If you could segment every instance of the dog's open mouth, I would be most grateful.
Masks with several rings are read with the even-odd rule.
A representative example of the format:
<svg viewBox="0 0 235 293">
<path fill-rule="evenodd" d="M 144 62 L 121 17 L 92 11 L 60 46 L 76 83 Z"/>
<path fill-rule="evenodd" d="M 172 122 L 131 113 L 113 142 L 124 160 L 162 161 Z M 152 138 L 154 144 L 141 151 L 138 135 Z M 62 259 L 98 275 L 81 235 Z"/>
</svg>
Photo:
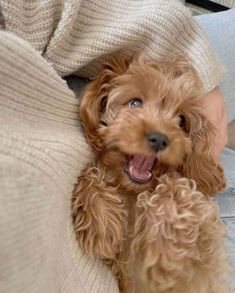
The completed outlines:
<svg viewBox="0 0 235 293">
<path fill-rule="evenodd" d="M 151 180 L 152 176 L 152 169 L 155 162 L 156 156 L 155 156 L 154 156 L 132 155 L 134 156 L 129 156 L 127 160 L 127 165 L 125 169 L 125 170 L 132 180 L 139 183 L 146 183 Z"/>
</svg>

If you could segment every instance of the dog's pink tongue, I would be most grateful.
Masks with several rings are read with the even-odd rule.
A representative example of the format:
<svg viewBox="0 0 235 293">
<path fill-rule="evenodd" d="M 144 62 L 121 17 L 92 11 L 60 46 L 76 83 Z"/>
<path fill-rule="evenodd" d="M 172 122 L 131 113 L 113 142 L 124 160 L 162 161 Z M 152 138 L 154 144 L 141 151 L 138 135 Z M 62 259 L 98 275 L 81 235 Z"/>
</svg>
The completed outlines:
<svg viewBox="0 0 235 293">
<path fill-rule="evenodd" d="M 127 171 L 133 180 L 136 180 L 142 182 L 146 182 L 150 180 L 152 176 L 151 170 L 153 166 L 155 159 L 155 157 L 151 156 L 134 155 L 130 160 L 127 169 Z"/>
</svg>

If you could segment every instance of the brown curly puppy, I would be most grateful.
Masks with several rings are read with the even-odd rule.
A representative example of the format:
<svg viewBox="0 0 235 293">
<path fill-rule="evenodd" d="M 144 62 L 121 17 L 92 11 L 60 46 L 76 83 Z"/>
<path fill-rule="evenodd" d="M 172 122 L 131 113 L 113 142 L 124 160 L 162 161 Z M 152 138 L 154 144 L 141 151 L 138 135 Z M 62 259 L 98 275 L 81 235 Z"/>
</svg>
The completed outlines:
<svg viewBox="0 0 235 293">
<path fill-rule="evenodd" d="M 200 108 L 201 85 L 193 68 L 186 61 L 177 61 L 167 64 L 158 64 L 149 62 L 140 57 L 129 62 L 120 56 L 104 66 L 104 70 L 86 88 L 80 104 L 80 116 L 87 139 L 96 154 L 94 159 L 78 179 L 72 199 L 72 212 L 77 238 L 82 248 L 91 255 L 98 256 L 111 266 L 119 282 L 121 292 L 150 293 L 164 292 L 179 293 L 221 293 L 229 292 L 223 279 L 227 266 L 224 254 L 224 227 L 220 219 L 216 205 L 211 198 L 226 186 L 222 168 L 214 162 L 211 154 L 213 127 L 203 114 Z"/>
</svg>

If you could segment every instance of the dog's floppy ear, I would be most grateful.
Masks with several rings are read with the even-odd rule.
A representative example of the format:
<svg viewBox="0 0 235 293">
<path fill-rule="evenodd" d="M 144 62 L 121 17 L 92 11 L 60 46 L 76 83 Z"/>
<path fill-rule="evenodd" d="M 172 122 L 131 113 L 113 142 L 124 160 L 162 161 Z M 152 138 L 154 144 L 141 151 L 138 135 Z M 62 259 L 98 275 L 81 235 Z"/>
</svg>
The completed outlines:
<svg viewBox="0 0 235 293">
<path fill-rule="evenodd" d="M 128 67 L 128 62 L 126 58 L 120 56 L 113 59 L 109 62 L 104 65 L 102 70 L 100 74 L 86 87 L 81 99 L 79 111 L 81 121 L 84 128 L 86 137 L 94 150 L 98 151 L 102 151 L 102 142 L 98 134 L 99 123 L 101 114 L 105 111 L 105 107 L 107 102 L 108 96 L 111 86 L 111 81 L 116 77 L 121 74 L 125 73 Z"/>
<path fill-rule="evenodd" d="M 213 159 L 212 146 L 213 148 L 213 138 L 215 131 L 214 126 L 200 113 L 192 113 L 191 117 L 189 118 L 190 122 L 190 135 L 192 139 L 193 147 L 192 153 L 188 155 L 184 163 L 182 171 L 183 171 L 183 176 L 194 179 L 197 184 L 198 188 L 203 194 L 213 196 L 218 192 L 224 189 L 226 184 L 222 167 Z"/>
<path fill-rule="evenodd" d="M 212 151 L 213 144 L 215 132 L 215 128 L 200 110 L 200 98 L 203 94 L 201 82 L 197 75 L 196 71 L 193 67 L 187 60 L 182 59 L 171 63 L 167 68 L 168 74 L 168 78 L 170 78 L 172 85 L 172 90 L 174 90 L 174 96 L 178 95 L 177 99 L 180 100 L 182 96 L 185 99 L 182 104 L 183 110 L 183 114 L 185 114 L 185 129 L 189 136 L 191 136 L 193 149 L 191 154 L 187 156 L 182 169 L 183 171 L 183 176 L 194 179 L 200 191 L 207 195 L 213 196 L 218 192 L 225 188 L 225 180 L 222 167 L 214 161 Z"/>
<path fill-rule="evenodd" d="M 182 59 L 177 59 L 172 62 L 167 64 L 166 69 L 167 73 L 167 77 L 171 84 L 171 90 L 175 92 L 173 94 L 174 96 L 178 95 L 177 99 L 180 100 L 181 97 L 184 97 L 184 99 L 190 98 L 201 95 L 202 93 L 202 89 L 201 82 L 195 69 L 189 61 L 185 59 L 181 58 Z"/>
</svg>

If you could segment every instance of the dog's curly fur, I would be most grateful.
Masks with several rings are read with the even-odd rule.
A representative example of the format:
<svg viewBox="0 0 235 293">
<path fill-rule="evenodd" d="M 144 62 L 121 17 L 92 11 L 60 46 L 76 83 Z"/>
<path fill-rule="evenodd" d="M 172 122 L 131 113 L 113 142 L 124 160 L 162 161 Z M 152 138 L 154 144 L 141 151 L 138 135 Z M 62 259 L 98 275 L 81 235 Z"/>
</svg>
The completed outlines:
<svg viewBox="0 0 235 293">
<path fill-rule="evenodd" d="M 223 245 L 225 230 L 219 217 L 218 208 L 211 198 L 226 186 L 222 168 L 212 158 L 213 127 L 203 114 L 200 107 L 202 87 L 194 69 L 184 60 L 163 64 L 150 62 L 141 57 L 128 61 L 120 56 L 105 65 L 103 71 L 87 87 L 80 102 L 80 116 L 87 139 L 95 153 L 95 158 L 82 173 L 74 190 L 72 202 L 72 212 L 77 238 L 82 248 L 91 255 L 99 257 L 111 266 L 119 282 L 121 292 L 150 293 L 154 292 L 195 293 L 222 293 L 229 291 L 223 279 L 227 266 Z M 153 149 L 147 139 L 149 133 L 163 134 L 168 137 L 162 148 Z"/>
</svg>

